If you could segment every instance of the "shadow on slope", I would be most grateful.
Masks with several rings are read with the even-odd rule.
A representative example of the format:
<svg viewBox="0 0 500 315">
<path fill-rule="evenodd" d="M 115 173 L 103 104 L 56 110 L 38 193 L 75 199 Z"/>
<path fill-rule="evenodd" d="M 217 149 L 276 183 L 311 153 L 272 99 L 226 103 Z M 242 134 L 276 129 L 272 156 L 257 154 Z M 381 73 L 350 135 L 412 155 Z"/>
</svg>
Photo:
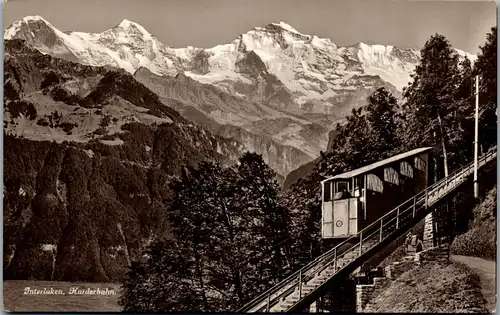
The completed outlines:
<svg viewBox="0 0 500 315">
<path fill-rule="evenodd" d="M 484 305 L 485 301 L 481 294 L 479 277 L 475 274 L 467 267 L 461 264 L 455 263 L 445 265 L 436 263 L 430 263 L 422 266 L 415 266 L 395 280 L 382 292 L 371 301 L 367 305 L 364 311 L 375 313 L 406 313 L 410 312 L 435 313 L 482 313 L 486 312 Z"/>
<path fill-rule="evenodd" d="M 495 260 L 497 247 L 496 240 L 496 222 L 497 200 L 497 190 L 496 187 L 489 191 L 484 201 L 475 207 L 473 211 L 473 219 L 469 225 L 469 229 L 467 232 L 456 237 L 450 248 L 452 254 L 468 256 L 473 256 L 491 260 Z"/>
</svg>

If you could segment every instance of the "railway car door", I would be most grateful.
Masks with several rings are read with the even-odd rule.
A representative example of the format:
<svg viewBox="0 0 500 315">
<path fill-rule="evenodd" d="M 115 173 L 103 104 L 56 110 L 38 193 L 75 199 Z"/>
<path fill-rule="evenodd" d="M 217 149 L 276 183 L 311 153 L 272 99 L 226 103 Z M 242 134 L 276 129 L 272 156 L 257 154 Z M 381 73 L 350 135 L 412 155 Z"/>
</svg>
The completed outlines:
<svg viewBox="0 0 500 315">
<path fill-rule="evenodd" d="M 337 236 L 348 235 L 349 225 L 349 199 L 345 199 L 341 200 L 336 200 L 334 203 L 333 215 L 334 223 L 334 235 Z"/>
<path fill-rule="evenodd" d="M 358 198 L 346 198 L 348 199 L 336 200 L 334 201 L 333 216 L 333 235 L 336 237 L 345 237 L 353 235 L 357 233 L 357 226 Z"/>
</svg>

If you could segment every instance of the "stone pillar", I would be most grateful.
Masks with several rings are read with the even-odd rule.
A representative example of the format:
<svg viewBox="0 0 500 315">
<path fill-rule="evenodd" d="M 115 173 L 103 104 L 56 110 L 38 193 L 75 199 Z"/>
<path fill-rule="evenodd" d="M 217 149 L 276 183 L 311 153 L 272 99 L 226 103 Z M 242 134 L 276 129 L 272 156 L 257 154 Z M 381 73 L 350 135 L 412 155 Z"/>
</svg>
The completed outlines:
<svg viewBox="0 0 500 315">
<path fill-rule="evenodd" d="M 424 219 L 424 226 L 423 241 L 423 245 L 424 249 L 428 249 L 429 248 L 434 247 L 434 236 L 435 232 L 434 229 L 434 225 L 433 212 L 429 213 Z"/>
<path fill-rule="evenodd" d="M 373 291 L 374 291 L 374 285 L 357 285 L 356 288 L 356 311 L 357 313 L 361 313 L 368 302 Z"/>
<path fill-rule="evenodd" d="M 387 266 L 386 265 L 384 269 L 385 277 L 387 277 L 388 279 L 392 279 L 392 275 L 394 268 L 395 267 L 391 264 Z"/>
</svg>

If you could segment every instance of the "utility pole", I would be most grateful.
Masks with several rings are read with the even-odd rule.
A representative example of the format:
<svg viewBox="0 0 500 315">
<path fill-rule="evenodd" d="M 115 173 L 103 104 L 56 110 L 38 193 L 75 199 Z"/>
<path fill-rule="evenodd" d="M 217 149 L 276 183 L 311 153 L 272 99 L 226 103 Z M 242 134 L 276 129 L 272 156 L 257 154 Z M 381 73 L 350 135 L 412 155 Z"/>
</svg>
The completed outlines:
<svg viewBox="0 0 500 315">
<path fill-rule="evenodd" d="M 476 79 L 475 108 L 475 130 L 474 153 L 474 197 L 476 200 L 479 198 L 478 175 L 478 125 L 479 103 L 479 75 L 476 75 Z"/>
</svg>

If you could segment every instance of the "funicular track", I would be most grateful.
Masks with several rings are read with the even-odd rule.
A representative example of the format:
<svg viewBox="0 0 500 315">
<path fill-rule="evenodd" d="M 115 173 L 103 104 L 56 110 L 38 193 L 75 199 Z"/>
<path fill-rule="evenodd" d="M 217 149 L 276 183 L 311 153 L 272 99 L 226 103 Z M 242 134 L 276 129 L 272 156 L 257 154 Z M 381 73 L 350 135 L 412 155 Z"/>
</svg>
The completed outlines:
<svg viewBox="0 0 500 315">
<path fill-rule="evenodd" d="M 353 236 L 323 254 L 267 291 L 263 293 L 241 308 L 237 312 L 295 312 L 300 311 L 313 302 L 326 291 L 329 285 L 335 281 L 342 280 L 354 271 L 376 253 L 393 240 L 405 233 L 432 211 L 432 207 L 466 181 L 469 176 L 474 173 L 474 163 L 472 162 L 430 186 L 386 214 Z M 497 154 L 495 147 L 478 158 L 478 169 L 495 159 Z"/>
</svg>

